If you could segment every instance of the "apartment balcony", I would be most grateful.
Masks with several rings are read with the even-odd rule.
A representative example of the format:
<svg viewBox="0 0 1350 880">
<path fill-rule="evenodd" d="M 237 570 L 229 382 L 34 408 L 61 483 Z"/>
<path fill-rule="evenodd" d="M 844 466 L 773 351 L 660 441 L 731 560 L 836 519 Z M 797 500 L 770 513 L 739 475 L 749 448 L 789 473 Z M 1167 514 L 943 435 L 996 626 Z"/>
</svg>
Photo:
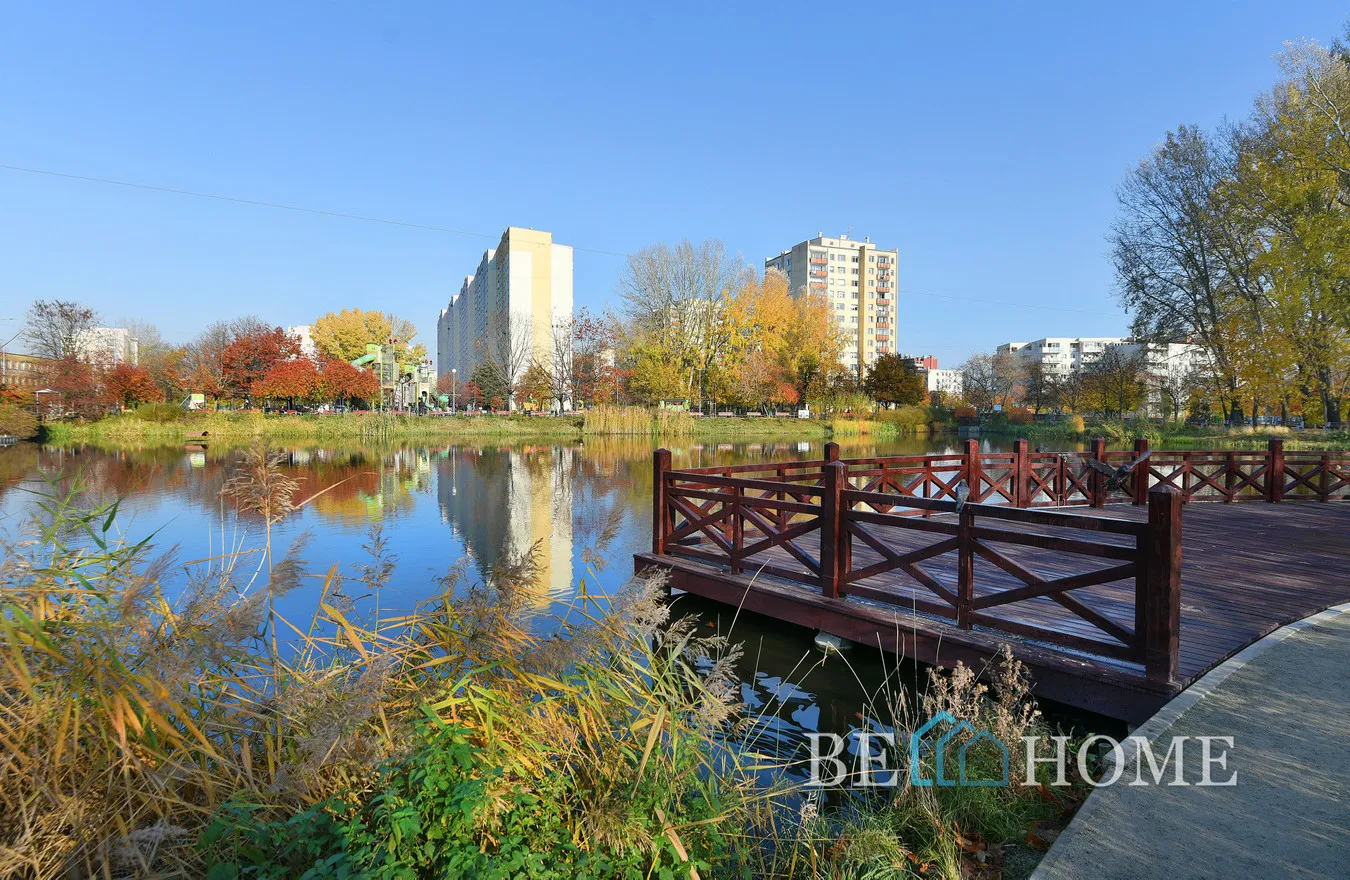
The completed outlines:
<svg viewBox="0 0 1350 880">
<path fill-rule="evenodd" d="M 809 262 L 813 265 L 826 265 L 828 261 L 827 258 L 821 257 L 812 257 Z"/>
</svg>

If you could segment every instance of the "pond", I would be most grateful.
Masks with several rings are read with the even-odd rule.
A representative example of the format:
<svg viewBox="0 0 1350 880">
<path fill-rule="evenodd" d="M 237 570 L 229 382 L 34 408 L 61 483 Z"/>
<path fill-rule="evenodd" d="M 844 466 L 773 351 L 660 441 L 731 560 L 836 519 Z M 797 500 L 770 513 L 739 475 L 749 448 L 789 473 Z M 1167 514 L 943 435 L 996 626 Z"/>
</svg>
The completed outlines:
<svg viewBox="0 0 1350 880">
<path fill-rule="evenodd" d="M 460 560 L 467 560 L 471 577 L 481 579 L 503 555 L 538 548 L 543 591 L 530 622 L 535 631 L 546 634 L 574 606 L 594 599 L 598 605 L 632 576 L 632 553 L 649 548 L 653 441 L 600 437 L 578 445 L 554 442 L 369 448 L 277 446 L 286 456 L 285 471 L 300 482 L 295 498 L 312 500 L 272 529 L 278 554 L 303 535 L 308 538 L 302 554 L 314 586 L 287 594 L 277 608 L 290 620 L 309 621 L 324 577 L 331 570 L 352 578 L 372 559 L 367 549 L 378 532 L 398 567 L 379 597 L 380 614 L 404 613 L 438 591 L 438 580 Z M 185 578 L 184 564 L 262 545 L 262 525 L 236 513 L 220 492 L 241 456 L 241 449 L 194 445 L 140 450 L 20 446 L 0 450 L 0 535 L 18 537 L 35 508 L 44 477 L 80 473 L 91 496 L 124 498 L 116 524 L 125 536 L 138 540 L 153 533 L 154 546 L 177 556 L 176 577 Z M 847 661 L 820 656 L 810 631 L 685 596 L 676 600 L 677 612 L 700 614 L 701 624 L 725 631 L 746 647 L 741 666 L 744 700 L 758 716 L 760 736 L 792 750 L 808 731 L 848 732 L 892 659 L 860 647 L 849 650 Z M 723 442 L 669 441 L 675 467 L 823 457 L 823 441 L 776 440 Z M 841 444 L 844 457 L 954 452 L 960 443 L 954 434 Z M 1110 731 L 1112 722 L 1048 706 L 1047 715 L 1065 725 Z M 1011 438 L 983 438 L 985 451 L 1011 449 Z M 921 681 L 925 673 L 905 663 L 899 671 L 905 681 Z M 594 551 L 606 531 L 611 537 L 599 553 L 609 564 L 597 565 Z"/>
</svg>

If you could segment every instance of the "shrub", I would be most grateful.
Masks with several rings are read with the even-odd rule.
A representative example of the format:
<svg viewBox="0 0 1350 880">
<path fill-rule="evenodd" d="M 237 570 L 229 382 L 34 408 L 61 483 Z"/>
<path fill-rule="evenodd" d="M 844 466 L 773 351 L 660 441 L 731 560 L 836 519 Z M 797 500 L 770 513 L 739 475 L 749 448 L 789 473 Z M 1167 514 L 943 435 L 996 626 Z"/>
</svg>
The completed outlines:
<svg viewBox="0 0 1350 880">
<path fill-rule="evenodd" d="M 1007 422 L 1011 425 L 1030 425 L 1034 420 L 1032 412 L 1024 407 L 1013 407 L 1006 411 Z"/>
<path fill-rule="evenodd" d="M 10 404 L 0 404 L 0 435 L 8 435 L 24 439 L 34 436 L 37 432 L 37 420 L 31 413 L 21 407 Z"/>
<path fill-rule="evenodd" d="M 978 412 L 974 406 L 959 406 L 954 411 L 955 417 L 959 419 L 972 419 L 977 418 Z"/>
<path fill-rule="evenodd" d="M 185 416 L 185 411 L 180 407 L 174 404 L 160 402 L 145 404 L 137 408 L 135 412 L 136 417 L 142 421 L 156 423 L 168 423 L 182 421 Z"/>
<path fill-rule="evenodd" d="M 891 410 L 881 409 L 877 415 L 877 419 L 883 423 L 891 425 L 900 433 L 915 433 L 927 430 L 930 420 L 930 413 L 929 408 L 909 405 L 903 405 Z"/>
</svg>

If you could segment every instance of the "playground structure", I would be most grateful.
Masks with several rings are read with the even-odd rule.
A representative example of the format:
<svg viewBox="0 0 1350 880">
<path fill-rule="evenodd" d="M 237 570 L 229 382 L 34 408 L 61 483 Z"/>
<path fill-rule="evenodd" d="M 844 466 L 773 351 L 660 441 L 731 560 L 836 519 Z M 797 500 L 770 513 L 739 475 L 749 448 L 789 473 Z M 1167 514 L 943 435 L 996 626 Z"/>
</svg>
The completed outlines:
<svg viewBox="0 0 1350 880">
<path fill-rule="evenodd" d="M 395 410 L 423 412 L 441 407 L 445 402 L 443 395 L 438 397 L 436 393 L 436 374 L 429 360 L 411 363 L 401 363 L 396 359 L 395 344 L 391 343 L 382 344 L 367 343 L 365 355 L 352 361 L 351 366 L 359 368 L 368 368 L 378 377 L 380 388 L 380 405 Z"/>
</svg>

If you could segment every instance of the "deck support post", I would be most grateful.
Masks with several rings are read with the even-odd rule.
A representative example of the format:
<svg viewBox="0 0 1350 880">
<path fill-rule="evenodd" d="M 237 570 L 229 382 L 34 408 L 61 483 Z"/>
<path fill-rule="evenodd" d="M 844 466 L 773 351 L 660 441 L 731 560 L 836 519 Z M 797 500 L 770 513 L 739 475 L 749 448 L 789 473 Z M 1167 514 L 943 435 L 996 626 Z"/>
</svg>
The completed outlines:
<svg viewBox="0 0 1350 880">
<path fill-rule="evenodd" d="M 1092 469 L 1089 475 L 1091 491 L 1091 507 L 1101 508 L 1105 505 L 1106 497 L 1106 481 L 1104 475 Z M 1106 441 L 1102 438 L 1094 438 L 1091 442 L 1090 457 L 1096 460 L 1106 464 Z"/>
<path fill-rule="evenodd" d="M 968 439 L 965 444 L 965 479 L 969 492 L 969 502 L 978 502 L 980 498 L 981 478 L 981 471 L 979 441 L 974 439 Z"/>
<path fill-rule="evenodd" d="M 1268 500 L 1273 503 L 1277 503 L 1283 500 L 1285 478 L 1285 470 L 1283 440 L 1279 438 L 1271 438 L 1269 442 L 1268 461 Z"/>
<path fill-rule="evenodd" d="M 1014 459 L 1014 506 L 1018 508 L 1025 508 L 1030 507 L 1030 465 L 1027 439 L 1014 439 L 1013 447 Z"/>
<path fill-rule="evenodd" d="M 970 505 L 966 505 L 959 514 L 958 551 L 958 575 L 956 612 L 957 625 L 963 629 L 971 629 L 971 606 L 973 599 L 973 573 L 974 551 L 972 534 L 974 510 Z"/>
<path fill-rule="evenodd" d="M 653 517 L 652 552 L 656 555 L 664 555 L 666 547 L 666 540 L 671 530 L 671 518 L 667 508 L 665 475 L 671 468 L 671 454 L 668 449 L 660 448 L 653 452 Z"/>
<path fill-rule="evenodd" d="M 1132 474 L 1133 480 L 1133 503 L 1138 506 L 1142 506 L 1147 503 L 1150 470 L 1148 464 L 1144 462 L 1137 466 Z M 1134 445 L 1134 456 L 1136 460 L 1149 451 L 1149 440 L 1144 437 L 1138 437 Z"/>
<path fill-rule="evenodd" d="M 847 538 L 842 509 L 842 493 L 847 477 L 847 464 L 834 460 L 823 467 L 823 493 L 820 504 L 820 578 L 822 593 L 828 598 L 839 598 L 839 590 L 847 552 L 843 545 Z"/>
<path fill-rule="evenodd" d="M 1141 543 L 1141 563 L 1136 579 L 1136 606 L 1135 633 L 1140 655 L 1148 678 L 1169 683 L 1179 678 L 1179 648 L 1181 593 L 1182 533 L 1182 494 L 1172 486 L 1158 486 L 1148 491 L 1148 529 Z"/>
</svg>

